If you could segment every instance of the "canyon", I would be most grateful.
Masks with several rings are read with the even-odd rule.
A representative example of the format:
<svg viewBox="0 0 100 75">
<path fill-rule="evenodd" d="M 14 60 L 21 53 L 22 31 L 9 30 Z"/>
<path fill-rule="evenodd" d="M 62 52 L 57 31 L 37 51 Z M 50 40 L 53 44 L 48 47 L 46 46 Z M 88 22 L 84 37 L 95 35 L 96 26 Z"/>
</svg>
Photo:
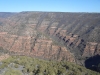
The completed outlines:
<svg viewBox="0 0 100 75">
<path fill-rule="evenodd" d="M 31 56 L 49 60 L 56 60 L 60 61 L 65 60 L 71 62 L 73 62 L 77 64 L 84 65 L 85 60 L 90 57 L 92 57 L 96 55 L 100 55 L 100 14 L 98 13 L 81 13 L 63 12 L 35 12 L 37 11 L 31 12 L 31 11 L 29 12 L 11 13 L 4 12 L 0 13 L 0 49 L 9 51 L 10 54 L 29 55 Z"/>
</svg>

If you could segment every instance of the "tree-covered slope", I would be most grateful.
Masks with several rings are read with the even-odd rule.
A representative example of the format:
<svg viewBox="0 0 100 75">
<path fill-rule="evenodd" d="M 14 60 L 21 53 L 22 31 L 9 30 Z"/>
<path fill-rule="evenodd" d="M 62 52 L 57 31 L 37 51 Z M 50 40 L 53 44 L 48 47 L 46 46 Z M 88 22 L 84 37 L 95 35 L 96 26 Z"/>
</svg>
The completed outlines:
<svg viewBox="0 0 100 75">
<path fill-rule="evenodd" d="M 77 65 L 76 64 L 64 61 L 50 61 L 34 58 L 33 58 L 25 56 L 10 56 L 10 57 L 0 62 L 1 63 L 0 66 L 0 74 L 5 75 L 28 75 L 26 74 L 31 75 L 100 75 L 99 73 L 89 70 L 81 66 Z"/>
</svg>

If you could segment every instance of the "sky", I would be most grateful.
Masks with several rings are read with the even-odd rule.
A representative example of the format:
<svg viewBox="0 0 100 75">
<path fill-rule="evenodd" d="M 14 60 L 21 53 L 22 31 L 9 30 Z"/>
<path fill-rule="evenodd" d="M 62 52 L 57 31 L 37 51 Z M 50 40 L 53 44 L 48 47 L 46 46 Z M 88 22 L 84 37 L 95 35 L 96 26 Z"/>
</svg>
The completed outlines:
<svg viewBox="0 0 100 75">
<path fill-rule="evenodd" d="M 0 0 L 0 12 L 15 12 L 30 11 L 40 11 L 55 12 L 99 12 L 100 14 L 100 0 Z"/>
</svg>

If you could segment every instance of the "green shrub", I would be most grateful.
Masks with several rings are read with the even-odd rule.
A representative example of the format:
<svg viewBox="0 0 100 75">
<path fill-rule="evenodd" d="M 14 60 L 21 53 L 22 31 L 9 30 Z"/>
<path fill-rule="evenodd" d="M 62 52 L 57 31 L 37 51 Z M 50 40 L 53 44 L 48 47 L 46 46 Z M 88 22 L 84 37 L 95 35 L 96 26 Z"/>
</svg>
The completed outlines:
<svg viewBox="0 0 100 75">
<path fill-rule="evenodd" d="M 7 70 L 4 75 L 22 75 L 22 74 L 19 70 L 15 70 L 10 68 L 10 69 Z"/>
<path fill-rule="evenodd" d="M 14 67 L 17 68 L 20 66 L 17 64 L 15 64 Z"/>
<path fill-rule="evenodd" d="M 27 73 L 27 69 L 25 67 L 22 71 L 23 73 Z"/>
<path fill-rule="evenodd" d="M 9 66 L 5 63 L 3 63 L 0 67 L 0 69 L 5 69 L 3 68 L 7 67 Z"/>
</svg>

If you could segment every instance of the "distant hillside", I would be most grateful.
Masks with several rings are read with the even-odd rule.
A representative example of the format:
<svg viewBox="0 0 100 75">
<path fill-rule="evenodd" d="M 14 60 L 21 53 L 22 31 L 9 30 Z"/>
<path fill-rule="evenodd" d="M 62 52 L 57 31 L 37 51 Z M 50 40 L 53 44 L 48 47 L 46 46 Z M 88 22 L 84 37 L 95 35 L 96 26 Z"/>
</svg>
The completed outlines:
<svg viewBox="0 0 100 75">
<path fill-rule="evenodd" d="M 0 12 L 0 18 L 6 18 L 15 14 L 16 13 L 6 12 Z"/>
</svg>

